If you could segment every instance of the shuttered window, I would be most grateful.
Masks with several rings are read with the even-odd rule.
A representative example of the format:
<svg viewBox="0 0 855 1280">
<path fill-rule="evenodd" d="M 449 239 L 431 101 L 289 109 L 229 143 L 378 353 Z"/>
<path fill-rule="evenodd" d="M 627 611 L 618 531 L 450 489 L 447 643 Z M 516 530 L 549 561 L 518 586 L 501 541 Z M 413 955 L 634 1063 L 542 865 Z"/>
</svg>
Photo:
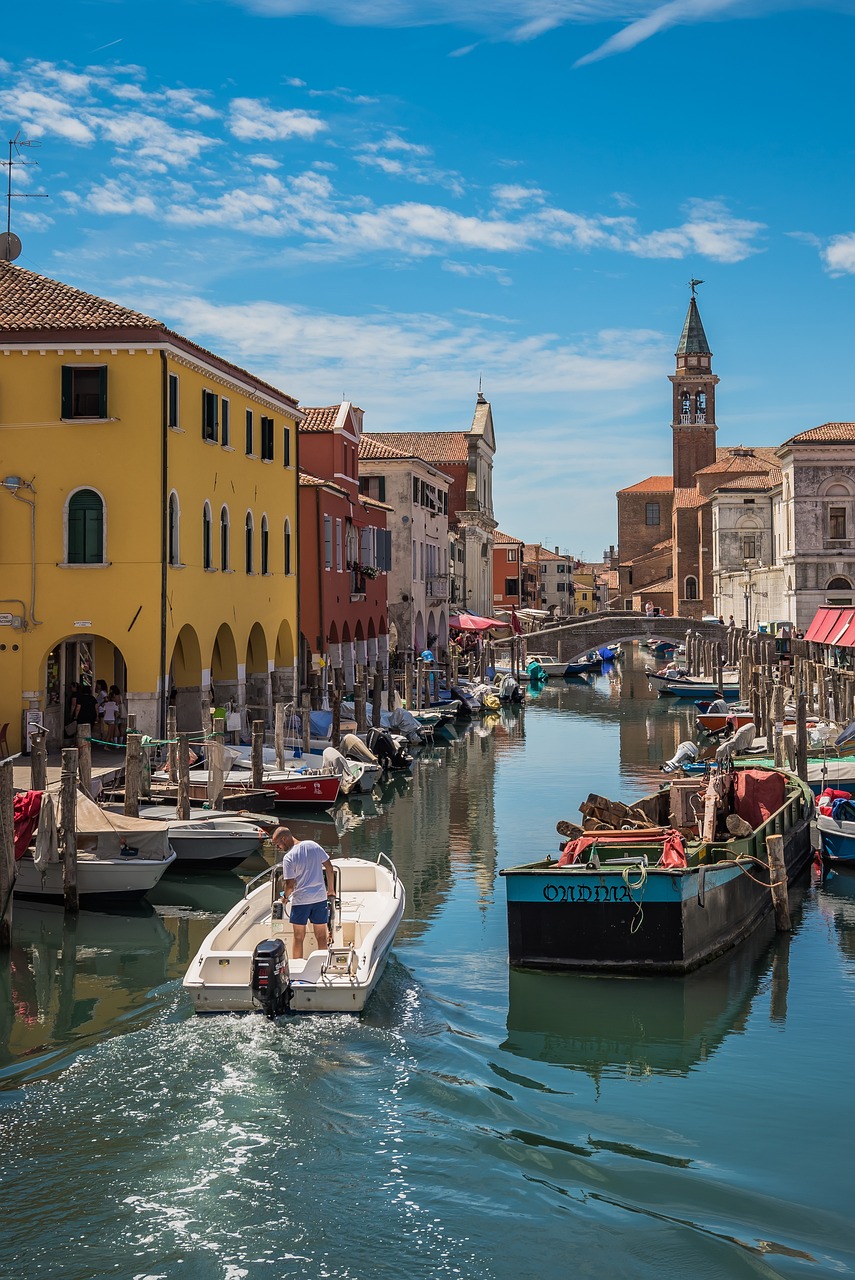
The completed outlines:
<svg viewBox="0 0 855 1280">
<path fill-rule="evenodd" d="M 221 402 L 221 444 L 226 447 L 230 446 L 230 401 L 224 397 Z"/>
<path fill-rule="evenodd" d="M 247 455 L 253 455 L 254 451 L 254 433 L 253 410 L 246 410 L 246 436 L 245 451 Z"/>
<path fill-rule="evenodd" d="M 283 466 L 287 468 L 291 465 L 290 457 L 291 449 L 291 435 L 289 427 L 286 425 L 283 429 Z"/>
<path fill-rule="evenodd" d="M 169 373 L 168 378 L 168 426 L 174 428 L 179 428 L 179 379 L 178 375 Z"/>
<path fill-rule="evenodd" d="M 328 515 L 324 515 L 323 521 L 324 525 L 324 567 L 328 570 L 332 568 L 332 518 Z"/>
<path fill-rule="evenodd" d="M 104 562 L 104 509 L 102 500 L 96 492 L 88 489 L 75 492 L 69 501 L 67 519 L 67 562 L 71 564 L 98 564 Z"/>
<path fill-rule="evenodd" d="M 63 419 L 107 419 L 107 366 L 62 366 L 62 394 L 61 415 Z"/>
<path fill-rule="evenodd" d="M 202 389 L 202 433 L 203 439 L 215 442 L 218 440 L 219 427 L 218 410 L 219 406 L 218 397 L 215 393 Z"/>
<path fill-rule="evenodd" d="M 274 422 L 272 418 L 265 417 L 261 417 L 260 423 L 261 435 L 261 459 L 272 461 L 274 458 Z"/>
</svg>

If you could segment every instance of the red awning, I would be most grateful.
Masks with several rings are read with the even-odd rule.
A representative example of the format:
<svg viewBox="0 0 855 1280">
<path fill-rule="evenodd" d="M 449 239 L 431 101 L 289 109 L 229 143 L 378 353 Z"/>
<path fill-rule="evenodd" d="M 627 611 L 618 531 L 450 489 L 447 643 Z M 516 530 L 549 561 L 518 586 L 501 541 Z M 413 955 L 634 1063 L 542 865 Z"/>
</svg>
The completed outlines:
<svg viewBox="0 0 855 1280">
<path fill-rule="evenodd" d="M 455 629 L 463 631 L 481 632 L 494 628 L 510 629 L 510 624 L 502 621 L 480 617 L 474 614 L 465 613 L 449 617 L 449 627 Z"/>
<path fill-rule="evenodd" d="M 830 646 L 855 647 L 855 608 L 844 608 L 825 606 L 818 610 L 807 631 L 804 638 L 809 641 Z"/>
</svg>

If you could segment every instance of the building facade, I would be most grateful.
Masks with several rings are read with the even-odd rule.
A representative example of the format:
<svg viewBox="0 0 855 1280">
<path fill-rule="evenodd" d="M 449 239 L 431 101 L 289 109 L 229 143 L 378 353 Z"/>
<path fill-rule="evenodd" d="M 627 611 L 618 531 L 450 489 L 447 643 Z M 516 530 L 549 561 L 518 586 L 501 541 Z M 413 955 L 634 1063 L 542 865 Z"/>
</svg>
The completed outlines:
<svg viewBox="0 0 855 1280">
<path fill-rule="evenodd" d="M 550 611 L 556 616 L 570 616 L 574 611 L 574 559 L 569 553 L 561 554 L 557 548 L 553 551 L 540 544 L 524 544 L 524 581 L 527 607 Z"/>
<path fill-rule="evenodd" d="M 365 435 L 362 439 L 359 452 L 360 488 L 364 494 L 389 503 L 392 563 L 388 583 L 390 643 L 400 658 L 421 653 L 426 646 L 443 653 L 448 645 L 449 587 L 449 556 L 448 515 L 450 478 L 434 466 L 413 455 L 408 455 L 375 437 Z"/>
<path fill-rule="evenodd" d="M 0 723 L 9 722 L 9 745 L 21 745 L 23 716 L 42 717 L 51 748 L 61 744 L 72 682 L 117 684 L 141 732 L 163 737 L 169 701 L 177 706 L 179 729 L 198 730 L 211 705 L 231 704 L 247 720 L 270 715 L 273 698 L 290 687 L 297 655 L 297 558 L 287 554 L 297 527 L 297 425 L 302 416 L 295 399 L 174 332 L 160 321 L 0 261 L 0 576 L 4 598 L 0 606 Z"/>
<path fill-rule="evenodd" d="M 387 528 L 388 504 L 360 492 L 359 448 L 362 437 L 363 411 L 347 401 L 337 405 L 306 409 L 300 427 L 301 463 L 300 490 L 300 591 L 301 649 L 305 670 L 340 669 L 347 689 L 352 689 L 356 664 L 387 667 L 389 650 L 387 584 L 392 562 L 391 535 Z"/>
<path fill-rule="evenodd" d="M 438 469 L 451 480 L 448 503 L 449 548 L 454 547 L 453 582 L 459 597 L 455 604 L 474 613 L 489 616 L 492 607 L 493 585 L 493 534 L 497 524 L 493 514 L 492 473 L 496 445 L 491 406 L 479 391 L 471 428 L 466 432 L 417 432 L 371 433 L 370 437 L 408 456 L 421 458 Z"/>
<path fill-rule="evenodd" d="M 523 541 L 503 533 L 497 529 L 493 536 L 493 610 L 501 609 L 507 611 L 524 607 L 523 582 L 525 545 Z"/>
</svg>

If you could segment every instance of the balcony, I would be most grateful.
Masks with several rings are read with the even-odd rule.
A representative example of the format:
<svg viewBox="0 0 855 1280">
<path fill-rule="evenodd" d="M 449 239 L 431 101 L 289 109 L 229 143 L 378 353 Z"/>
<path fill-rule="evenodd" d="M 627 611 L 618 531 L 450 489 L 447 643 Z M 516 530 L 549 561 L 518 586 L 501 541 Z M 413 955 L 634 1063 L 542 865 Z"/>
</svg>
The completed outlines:
<svg viewBox="0 0 855 1280">
<path fill-rule="evenodd" d="M 449 579 L 447 574 L 443 575 L 437 575 L 427 579 L 426 586 L 426 592 L 427 596 L 434 600 L 443 601 L 448 599 L 449 593 Z"/>
<path fill-rule="evenodd" d="M 680 414 L 680 421 L 681 425 L 706 425 L 706 412 L 700 412 L 694 415 L 685 412 Z"/>
</svg>

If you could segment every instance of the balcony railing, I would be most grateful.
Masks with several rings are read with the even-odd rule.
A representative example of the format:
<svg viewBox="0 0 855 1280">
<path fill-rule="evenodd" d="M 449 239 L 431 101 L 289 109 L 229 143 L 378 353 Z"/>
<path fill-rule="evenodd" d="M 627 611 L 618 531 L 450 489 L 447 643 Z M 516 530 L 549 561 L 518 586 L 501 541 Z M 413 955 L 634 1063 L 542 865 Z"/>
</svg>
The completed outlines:
<svg viewBox="0 0 855 1280">
<path fill-rule="evenodd" d="M 438 600 L 448 600 L 449 586 L 448 574 L 444 575 L 437 575 L 428 579 L 426 583 L 426 592 L 429 597 Z"/>
<path fill-rule="evenodd" d="M 689 425 L 693 424 L 706 425 L 706 416 L 705 412 L 700 412 L 694 415 L 690 413 L 681 413 L 680 420 L 681 425 Z"/>
</svg>

